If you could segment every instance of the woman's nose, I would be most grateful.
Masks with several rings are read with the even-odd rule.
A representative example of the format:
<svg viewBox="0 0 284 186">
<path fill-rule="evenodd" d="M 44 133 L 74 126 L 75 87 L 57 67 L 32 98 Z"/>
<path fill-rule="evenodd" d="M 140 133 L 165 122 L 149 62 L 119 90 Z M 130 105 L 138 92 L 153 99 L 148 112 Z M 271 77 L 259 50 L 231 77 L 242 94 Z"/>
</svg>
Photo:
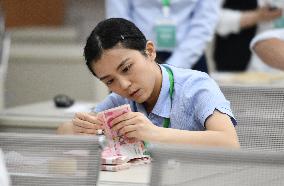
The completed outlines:
<svg viewBox="0 0 284 186">
<path fill-rule="evenodd" d="M 120 80 L 120 85 L 122 89 L 126 89 L 130 87 L 131 83 L 131 81 L 125 78 Z"/>
</svg>

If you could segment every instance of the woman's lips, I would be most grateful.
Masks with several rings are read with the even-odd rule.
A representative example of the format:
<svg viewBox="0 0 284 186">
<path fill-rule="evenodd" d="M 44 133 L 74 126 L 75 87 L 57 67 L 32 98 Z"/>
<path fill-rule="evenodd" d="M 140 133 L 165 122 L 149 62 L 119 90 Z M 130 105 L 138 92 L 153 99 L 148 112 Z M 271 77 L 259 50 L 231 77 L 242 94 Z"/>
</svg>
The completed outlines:
<svg viewBox="0 0 284 186">
<path fill-rule="evenodd" d="M 137 90 L 130 94 L 131 97 L 135 97 L 139 96 L 140 89 Z"/>
</svg>

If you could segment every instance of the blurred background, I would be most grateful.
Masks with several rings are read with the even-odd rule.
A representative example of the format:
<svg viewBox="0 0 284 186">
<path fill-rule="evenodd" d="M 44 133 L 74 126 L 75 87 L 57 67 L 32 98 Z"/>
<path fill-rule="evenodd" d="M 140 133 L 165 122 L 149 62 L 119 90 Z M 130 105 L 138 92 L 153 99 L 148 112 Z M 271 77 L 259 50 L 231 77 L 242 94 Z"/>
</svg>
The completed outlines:
<svg viewBox="0 0 284 186">
<path fill-rule="evenodd" d="M 87 36 L 95 25 L 106 16 L 105 0 L 0 0 L 1 10 L 1 28 L 9 37 L 11 42 L 5 62 L 1 62 L 2 73 L 1 77 L 0 98 L 1 108 L 7 108 L 51 100 L 58 94 L 65 94 L 76 100 L 91 102 L 97 102 L 103 99 L 108 93 L 107 89 L 97 80 L 93 77 L 85 66 L 83 58 L 83 47 Z M 205 51 L 209 73 L 219 84 L 234 83 L 244 84 L 249 83 L 267 84 L 277 82 L 282 82 L 284 76 L 280 73 L 276 76 L 264 70 L 257 70 L 249 68 L 252 58 L 249 43 L 257 33 L 273 28 L 283 27 L 284 23 L 282 13 L 276 12 L 270 16 L 268 10 L 260 10 L 260 6 L 265 7 L 267 4 L 251 0 L 236 1 L 228 0 L 220 3 L 220 12 L 219 19 L 214 36 L 208 44 Z M 243 23 L 242 18 L 249 21 L 249 16 L 254 18 L 251 22 Z M 230 62 L 229 66 L 222 65 Z M 276 9 L 271 6 L 269 10 Z"/>
<path fill-rule="evenodd" d="M 67 139 L 69 143 L 65 145 L 66 140 L 52 136 L 47 139 L 40 134 L 55 134 L 59 124 L 70 121 L 74 116 L 74 112 L 83 111 L 90 112 L 93 107 L 109 93 L 105 86 L 100 82 L 88 71 L 83 58 L 83 49 L 87 37 L 98 22 L 108 17 L 117 16 L 131 19 L 144 33 L 149 40 L 152 33 L 145 33 L 153 31 L 153 21 L 163 14 L 164 18 L 170 18 L 176 21 L 177 34 L 179 49 L 174 51 L 180 55 L 175 55 L 173 51 L 160 51 L 173 61 L 170 55 L 175 56 L 174 61 L 182 65 L 191 61 L 191 69 L 197 62 L 198 58 L 203 60 L 208 67 L 208 73 L 220 86 L 225 96 L 231 101 L 233 110 L 238 120 L 238 133 L 242 147 L 260 150 L 259 152 L 274 149 L 278 152 L 283 152 L 283 145 L 284 59 L 284 17 L 282 11 L 284 7 L 284 0 L 0 0 L 0 138 L 3 145 L 27 150 L 39 148 L 31 151 L 30 155 L 43 154 L 45 158 L 56 143 L 65 150 L 72 148 L 89 148 L 88 143 L 94 150 L 93 141 L 84 140 L 85 144 L 76 141 L 76 147 Z M 205 168 L 209 171 L 213 170 L 218 179 L 221 175 L 219 171 L 233 177 L 225 180 L 243 181 L 248 186 L 250 182 L 244 180 L 256 181 L 264 185 L 283 185 L 281 166 L 283 154 L 277 154 L 271 158 L 268 154 L 258 154 L 255 159 L 250 153 L 247 160 L 245 154 L 237 154 L 230 152 L 229 156 L 225 154 L 220 156 L 228 165 L 228 172 L 223 163 L 219 164 L 216 151 L 208 151 L 200 163 L 195 164 L 202 154 L 198 150 L 196 158 L 190 148 L 190 154 L 183 156 L 182 152 L 177 155 L 181 157 L 193 157 L 195 166 L 200 164 L 203 169 L 205 164 L 214 159 L 212 169 Z M 273 66 L 264 63 L 252 50 L 253 44 L 265 37 L 280 38 L 282 44 L 276 49 L 266 49 L 266 53 L 272 55 Z M 128 171 L 123 177 L 131 180 L 130 186 L 138 180 L 148 185 L 150 172 L 148 168 L 145 172 L 130 173 L 139 177 L 129 177 Z M 33 133 L 40 133 L 39 136 L 24 138 L 18 138 L 2 132 Z M 105 177 L 103 172 L 99 180 L 108 185 L 106 181 L 114 181 L 119 175 L 110 174 Z M 188 164 L 194 174 L 199 176 L 193 180 L 206 181 L 197 170 Z M 38 175 L 37 163 L 33 164 L 27 168 Z M 65 107 L 57 107 L 55 99 L 69 104 Z M 171 12 L 170 17 L 165 10 L 170 2 Z M 248 172 L 244 168 L 239 169 L 234 163 L 248 167 Z M 278 35 L 265 33 L 279 29 Z M 241 170 L 239 176 L 231 170 L 236 169 Z M 23 156 L 17 157 L 15 163 L 21 162 Z M 174 171 L 172 162 L 170 168 L 160 170 Z M 273 51 L 278 51 L 279 56 L 269 53 Z M 264 168 L 260 169 L 259 163 L 263 163 Z M 215 168 L 216 159 L 220 167 Z M 91 183 L 95 178 L 92 169 L 92 176 Z M 2 171 L 0 170 L 0 186 L 1 182 Z M 32 180 L 26 179 L 24 173 L 25 183 Z M 63 153 L 70 158 L 72 154 Z M 21 144 L 29 139 L 30 143 Z M 0 152 L 0 168 L 1 170 L 1 150 Z M 167 159 L 170 153 L 165 151 Z M 155 161 L 158 166 L 164 164 Z M 152 173 L 164 173 L 159 170 Z M 250 167 L 256 163 L 254 170 Z M 83 157 L 74 154 L 78 159 Z M 155 160 L 163 160 L 157 156 Z M 178 173 L 188 173 L 188 171 L 182 171 Z M 154 175 L 154 179 L 162 177 Z M 183 179 L 176 179 L 170 181 L 179 181 Z M 270 183 L 263 182 L 266 178 Z M 127 14 L 132 11 L 132 17 Z M 122 180 L 123 185 L 128 181 Z M 46 148 L 42 152 L 38 149 Z M 77 178 L 70 179 L 64 176 L 69 181 Z M 50 145 L 47 149 L 46 142 Z M 213 178 L 210 174 L 209 181 Z M 11 171 L 7 169 L 12 177 Z M 95 160 L 100 159 L 94 156 Z"/>
<path fill-rule="evenodd" d="M 95 101 L 101 100 L 107 93 L 106 89 L 91 75 L 85 66 L 83 59 L 83 48 L 86 37 L 97 22 L 105 17 L 104 5 L 104 1 L 100 0 L 53 0 L 49 1 L 43 0 L 0 0 L 2 18 L 4 18 L 6 30 L 10 35 L 11 41 L 9 59 L 6 77 L 2 77 L 2 85 L 1 89 L 2 95 L 1 104 L 7 108 L 47 100 L 52 100 L 55 95 L 60 94 L 65 94 L 76 100 Z"/>
</svg>

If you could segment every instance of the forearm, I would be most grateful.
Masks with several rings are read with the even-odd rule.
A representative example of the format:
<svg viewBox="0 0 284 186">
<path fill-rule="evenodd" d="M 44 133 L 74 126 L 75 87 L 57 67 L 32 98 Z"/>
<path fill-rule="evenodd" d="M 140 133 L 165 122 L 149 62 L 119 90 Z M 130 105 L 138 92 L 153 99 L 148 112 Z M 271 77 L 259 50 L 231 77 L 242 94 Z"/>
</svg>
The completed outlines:
<svg viewBox="0 0 284 186">
<path fill-rule="evenodd" d="M 240 26 L 241 28 L 245 28 L 253 26 L 261 22 L 265 22 L 274 20 L 282 15 L 282 11 L 281 9 L 271 10 L 267 7 L 261 7 L 255 10 L 243 12 L 240 22 Z"/>
<path fill-rule="evenodd" d="M 251 11 L 247 11 L 242 13 L 240 20 L 240 28 L 242 29 L 251 27 L 255 25 L 259 22 L 259 16 L 257 11 L 255 10 Z"/>
<path fill-rule="evenodd" d="M 272 38 L 274 39 L 270 39 L 258 42 L 255 46 L 254 49 L 256 53 L 262 60 L 262 61 L 271 66 L 279 69 L 284 70 L 284 41 L 278 40 L 280 39 Z"/>
<path fill-rule="evenodd" d="M 167 128 L 161 128 L 159 136 L 155 141 L 158 142 L 162 143 L 183 144 L 199 145 L 204 146 L 214 146 L 221 147 L 240 148 L 239 143 L 236 134 L 228 133 L 227 133 L 223 131 L 190 131 L 182 130 Z"/>
</svg>

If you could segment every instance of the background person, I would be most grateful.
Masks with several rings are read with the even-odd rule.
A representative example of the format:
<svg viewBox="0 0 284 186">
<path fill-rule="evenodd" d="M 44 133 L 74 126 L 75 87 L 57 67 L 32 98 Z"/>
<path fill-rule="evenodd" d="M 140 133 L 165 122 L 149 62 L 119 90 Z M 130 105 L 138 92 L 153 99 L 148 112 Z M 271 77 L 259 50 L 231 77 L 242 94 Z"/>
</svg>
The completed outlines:
<svg viewBox="0 0 284 186">
<path fill-rule="evenodd" d="M 259 62 L 258 66 L 261 66 L 262 70 L 268 72 L 279 70 L 283 71 L 284 69 L 284 29 L 278 29 L 274 30 L 270 30 L 256 36 L 251 43 L 251 48 L 256 54 L 260 59 Z"/>
<path fill-rule="evenodd" d="M 278 8 L 272 9 L 268 6 L 261 4 L 256 0 L 225 0 L 223 4 L 223 9 L 222 9 L 219 23 L 217 27 L 216 34 L 213 56 L 215 62 L 216 70 L 219 71 L 244 71 L 248 68 L 251 58 L 251 52 L 249 48 L 250 43 L 253 38 L 256 34 L 258 30 L 258 26 L 262 24 L 262 28 L 259 30 L 263 30 L 266 23 L 268 23 L 278 18 L 282 15 L 282 10 Z"/>
<path fill-rule="evenodd" d="M 149 39 L 153 41 L 157 47 L 157 61 L 160 62 L 169 64 L 178 67 L 191 69 L 208 72 L 208 70 L 204 53 L 207 43 L 211 41 L 213 36 L 216 25 L 218 21 L 220 5 L 219 0 L 169 0 L 151 0 L 153 1 L 143 0 L 136 1 L 130 0 L 106 0 L 107 17 L 119 17 L 127 19 L 135 23 L 146 36 Z M 167 32 L 167 36 L 172 35 L 175 40 L 175 45 L 168 46 L 171 44 L 166 41 L 167 47 L 163 46 L 163 42 L 159 42 L 162 37 L 158 37 L 159 33 L 162 33 L 161 25 L 167 25 L 167 29 L 172 26 L 176 29 L 173 35 Z M 158 44 L 161 43 L 161 48 Z"/>
</svg>

